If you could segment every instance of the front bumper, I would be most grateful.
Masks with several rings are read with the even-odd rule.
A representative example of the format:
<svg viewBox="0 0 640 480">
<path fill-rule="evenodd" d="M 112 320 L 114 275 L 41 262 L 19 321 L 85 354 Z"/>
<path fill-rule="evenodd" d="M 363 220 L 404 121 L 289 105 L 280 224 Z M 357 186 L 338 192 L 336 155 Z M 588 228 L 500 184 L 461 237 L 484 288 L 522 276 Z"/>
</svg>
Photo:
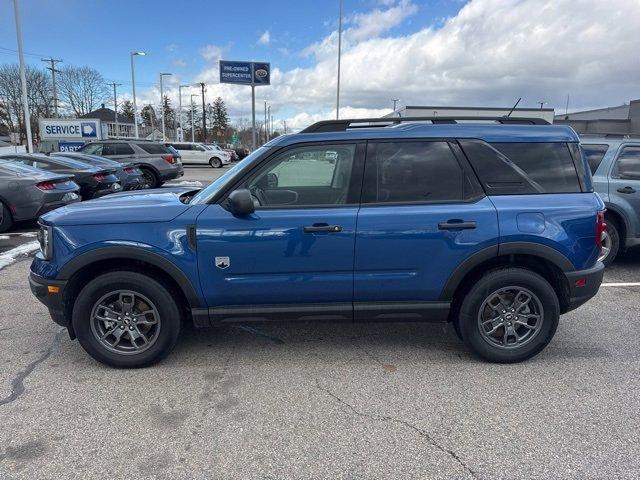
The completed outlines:
<svg viewBox="0 0 640 480">
<path fill-rule="evenodd" d="M 589 269 L 570 272 L 565 272 L 569 288 L 569 292 L 568 305 L 566 311 L 574 310 L 585 303 L 597 294 L 603 279 L 605 265 L 601 262 L 597 262 L 595 266 Z"/>
<path fill-rule="evenodd" d="M 64 312 L 63 295 L 66 284 L 66 280 L 52 280 L 44 278 L 30 271 L 29 280 L 30 287 L 34 296 L 47 307 L 51 316 L 55 323 L 65 327 L 69 327 L 69 323 L 67 318 L 65 318 Z"/>
</svg>

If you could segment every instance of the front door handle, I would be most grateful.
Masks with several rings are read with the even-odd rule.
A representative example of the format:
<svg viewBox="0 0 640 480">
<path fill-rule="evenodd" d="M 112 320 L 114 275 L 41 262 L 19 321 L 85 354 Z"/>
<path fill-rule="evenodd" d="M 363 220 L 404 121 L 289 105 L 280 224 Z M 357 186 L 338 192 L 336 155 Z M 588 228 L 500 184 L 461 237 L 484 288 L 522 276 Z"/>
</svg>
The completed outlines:
<svg viewBox="0 0 640 480">
<path fill-rule="evenodd" d="M 629 186 L 627 186 L 623 188 L 618 188 L 617 190 L 619 193 L 628 194 L 636 193 L 636 190 L 633 188 Z"/>
<path fill-rule="evenodd" d="M 469 229 L 473 229 L 477 228 L 477 223 L 474 221 L 458 221 L 450 220 L 443 223 L 438 223 L 438 228 L 441 230 L 456 230 Z"/>
<path fill-rule="evenodd" d="M 336 233 L 342 231 L 342 226 L 338 225 L 319 224 L 315 224 L 311 226 L 304 226 L 304 233 L 316 233 L 321 232 Z"/>
</svg>

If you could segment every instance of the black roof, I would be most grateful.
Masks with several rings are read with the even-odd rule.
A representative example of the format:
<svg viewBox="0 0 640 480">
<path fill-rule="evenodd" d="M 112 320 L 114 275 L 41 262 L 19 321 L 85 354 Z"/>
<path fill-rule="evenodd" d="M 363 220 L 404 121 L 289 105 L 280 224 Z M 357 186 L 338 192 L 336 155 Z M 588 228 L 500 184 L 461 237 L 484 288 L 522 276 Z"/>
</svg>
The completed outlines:
<svg viewBox="0 0 640 480">
<path fill-rule="evenodd" d="M 103 106 L 103 107 L 78 117 L 79 118 L 98 119 L 104 122 L 115 122 L 114 114 L 114 110 Z M 133 120 L 128 118 L 123 115 L 118 113 L 118 122 L 122 124 L 133 124 Z"/>
</svg>

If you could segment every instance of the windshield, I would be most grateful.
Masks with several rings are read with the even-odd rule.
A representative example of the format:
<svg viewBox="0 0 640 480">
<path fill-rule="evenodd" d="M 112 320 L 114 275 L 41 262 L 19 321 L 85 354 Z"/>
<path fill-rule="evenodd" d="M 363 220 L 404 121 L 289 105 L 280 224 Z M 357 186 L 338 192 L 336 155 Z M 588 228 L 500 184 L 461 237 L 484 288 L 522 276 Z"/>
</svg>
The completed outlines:
<svg viewBox="0 0 640 480">
<path fill-rule="evenodd" d="M 238 171 L 268 150 L 268 147 L 260 147 L 246 157 L 243 161 L 238 163 L 231 168 L 220 177 L 212 182 L 211 184 L 202 190 L 191 199 L 191 204 L 206 203 L 226 184 L 228 180 L 235 175 Z"/>
</svg>

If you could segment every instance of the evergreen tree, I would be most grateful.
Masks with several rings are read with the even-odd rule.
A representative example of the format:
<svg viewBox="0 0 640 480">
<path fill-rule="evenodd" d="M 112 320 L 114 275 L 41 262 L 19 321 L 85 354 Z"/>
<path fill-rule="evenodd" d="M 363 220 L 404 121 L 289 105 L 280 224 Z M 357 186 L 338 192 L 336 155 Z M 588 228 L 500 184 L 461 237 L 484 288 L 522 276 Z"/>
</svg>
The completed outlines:
<svg viewBox="0 0 640 480">
<path fill-rule="evenodd" d="M 132 121 L 134 120 L 134 111 L 132 102 L 129 100 L 125 100 L 120 106 L 120 114 Z"/>
<path fill-rule="evenodd" d="M 162 107 L 164 112 L 165 120 L 166 127 L 173 126 L 176 118 L 175 111 L 172 107 L 170 100 L 167 95 L 165 95 L 163 101 Z"/>
<path fill-rule="evenodd" d="M 141 117 L 144 124 L 148 126 L 155 126 L 158 124 L 157 117 L 156 113 L 152 105 L 147 105 L 142 108 L 141 113 Z"/>
<path fill-rule="evenodd" d="M 211 126 L 215 133 L 216 137 L 223 137 L 229 125 L 229 118 L 226 107 L 223 100 L 219 96 L 214 102 L 212 106 L 212 119 Z"/>
</svg>

